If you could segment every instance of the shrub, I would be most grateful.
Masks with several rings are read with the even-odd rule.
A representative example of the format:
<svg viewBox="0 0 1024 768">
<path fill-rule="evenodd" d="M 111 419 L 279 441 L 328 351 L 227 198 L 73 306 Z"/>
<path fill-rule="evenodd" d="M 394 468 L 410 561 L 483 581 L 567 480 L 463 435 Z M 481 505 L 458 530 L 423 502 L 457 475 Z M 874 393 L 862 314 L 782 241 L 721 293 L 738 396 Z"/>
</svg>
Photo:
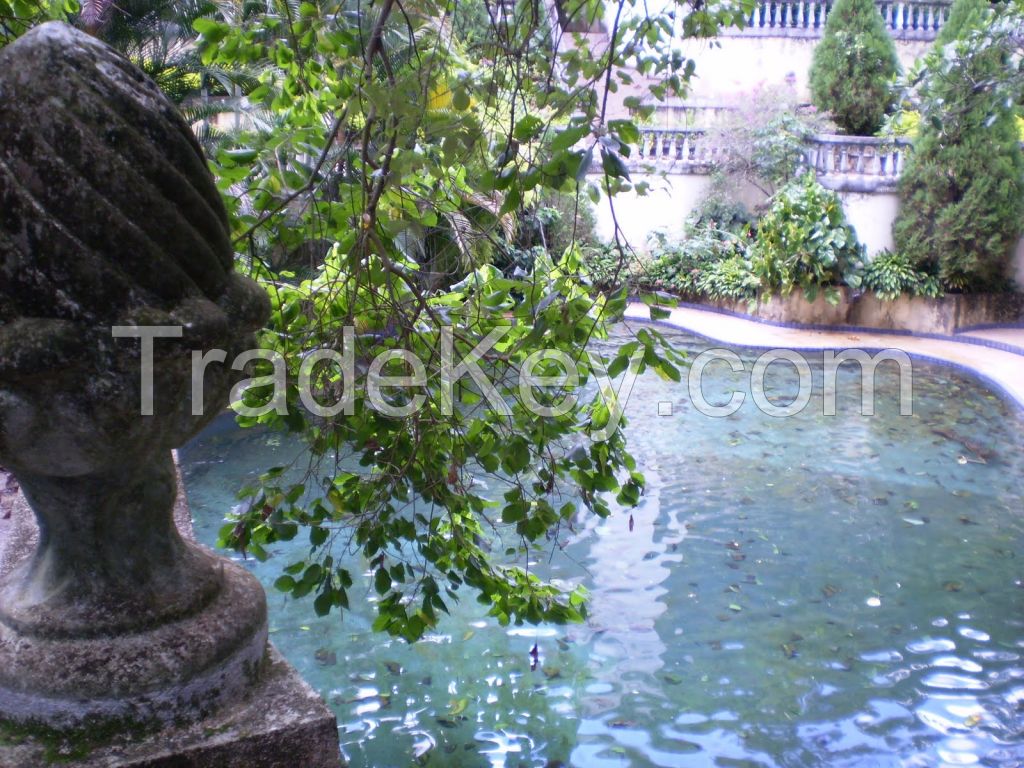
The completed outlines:
<svg viewBox="0 0 1024 768">
<path fill-rule="evenodd" d="M 985 28 L 971 32 L 967 38 L 933 50 L 927 57 L 920 76 L 920 129 L 900 182 L 901 207 L 893 229 L 896 246 L 918 270 L 937 275 L 947 289 L 963 291 L 1002 290 L 1007 284 L 1006 274 L 1010 255 L 1019 237 L 1024 209 L 1024 162 L 1018 141 L 1013 104 L 1015 67 L 1011 65 L 1014 30 L 988 22 Z"/>
<path fill-rule="evenodd" d="M 831 114 L 843 131 L 856 135 L 872 135 L 878 131 L 893 102 L 891 82 L 900 69 L 895 47 L 873 0 L 836 0 L 828 17 L 822 39 L 815 50 L 810 73 L 812 98 L 817 106 Z"/>
<path fill-rule="evenodd" d="M 628 256 L 623 253 L 615 245 L 598 244 L 579 248 L 582 275 L 598 290 L 607 290 L 616 288 L 627 282 L 630 275 Z"/>
<path fill-rule="evenodd" d="M 699 285 L 701 277 L 706 271 L 722 261 L 745 253 L 745 244 L 741 238 L 729 230 L 710 224 L 692 226 L 687 239 L 677 243 L 669 243 L 663 235 L 656 235 L 652 259 L 640 278 L 650 287 L 668 290 L 685 295 L 696 295 L 702 293 Z"/>
<path fill-rule="evenodd" d="M 721 148 L 715 163 L 716 176 L 713 180 L 711 196 L 734 200 L 751 186 L 761 191 L 766 198 L 792 179 L 804 161 L 807 140 L 814 134 L 826 129 L 826 121 L 816 110 L 800 111 L 792 91 L 785 89 L 756 89 L 752 93 L 744 94 L 716 127 L 709 129 L 713 145 Z"/>
<path fill-rule="evenodd" d="M 787 185 L 772 198 L 770 209 L 761 220 L 751 252 L 752 269 L 764 288 L 787 295 L 795 287 L 802 288 L 809 301 L 814 301 L 820 288 L 825 287 L 827 299 L 832 303 L 838 302 L 838 292 L 829 288 L 845 282 L 853 287 L 858 287 L 862 250 L 852 229 L 846 222 L 838 197 L 817 182 L 810 171 L 802 178 Z"/>
<path fill-rule="evenodd" d="M 880 298 L 886 301 L 891 301 L 904 294 L 933 297 L 941 296 L 943 292 L 938 278 L 915 268 L 912 262 L 906 255 L 899 252 L 883 251 L 875 256 L 864 268 L 862 278 L 862 287 L 873 292 Z"/>
<path fill-rule="evenodd" d="M 517 241 L 520 247 L 543 246 L 558 259 L 574 243 L 584 246 L 592 245 L 596 240 L 595 231 L 595 215 L 593 205 L 587 196 L 556 192 L 547 192 L 520 217 Z"/>
<path fill-rule="evenodd" d="M 712 192 L 705 198 L 694 212 L 688 226 L 688 230 L 692 233 L 708 227 L 716 228 L 738 234 L 748 229 L 752 217 L 744 205 L 728 196 L 724 191 L 713 183 Z"/>
<path fill-rule="evenodd" d="M 760 281 L 751 268 L 751 263 L 741 255 L 738 254 L 708 265 L 699 275 L 697 282 L 698 292 L 711 298 L 744 299 L 750 301 L 755 300 L 760 286 Z"/>
</svg>

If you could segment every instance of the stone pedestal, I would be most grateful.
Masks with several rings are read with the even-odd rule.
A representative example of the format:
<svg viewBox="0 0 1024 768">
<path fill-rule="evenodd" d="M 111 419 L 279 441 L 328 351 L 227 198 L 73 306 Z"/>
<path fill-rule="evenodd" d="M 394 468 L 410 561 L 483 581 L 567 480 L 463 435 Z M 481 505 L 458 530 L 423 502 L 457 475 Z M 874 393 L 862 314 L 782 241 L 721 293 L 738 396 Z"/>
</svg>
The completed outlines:
<svg viewBox="0 0 1024 768">
<path fill-rule="evenodd" d="M 205 717 L 189 723 L 153 728 L 88 727 L 66 733 L 0 725 L 0 768 L 41 768 L 49 764 L 75 768 L 336 768 L 341 764 L 335 716 L 317 694 L 271 646 L 246 691 Z M 38 533 L 34 517 L 21 493 L 3 493 L 8 479 L 0 469 L 0 579 L 36 552 Z M 192 540 L 191 517 L 183 494 L 179 493 L 173 517 L 184 540 Z"/>
<path fill-rule="evenodd" d="M 244 372 L 220 362 L 197 374 L 191 361 L 213 349 L 226 361 L 251 348 L 271 309 L 265 289 L 235 271 L 232 230 L 220 195 L 189 125 L 155 83 L 113 49 L 67 24 L 52 22 L 37 27 L 0 51 L 0 460 L 21 487 L 12 506 L 0 512 L 5 535 L 0 557 L 0 768 L 33 768 L 55 762 L 84 766 L 173 766 L 323 768 L 338 762 L 334 719 L 313 693 L 268 649 L 265 594 L 249 570 L 198 545 L 179 530 L 184 515 L 172 453 L 221 412 Z"/>
</svg>

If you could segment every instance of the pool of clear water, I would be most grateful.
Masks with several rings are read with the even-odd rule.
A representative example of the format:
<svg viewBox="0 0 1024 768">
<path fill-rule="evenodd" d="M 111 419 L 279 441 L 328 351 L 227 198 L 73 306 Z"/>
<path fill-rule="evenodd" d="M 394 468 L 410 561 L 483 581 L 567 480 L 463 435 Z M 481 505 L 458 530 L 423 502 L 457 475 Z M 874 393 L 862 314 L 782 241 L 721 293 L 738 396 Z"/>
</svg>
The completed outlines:
<svg viewBox="0 0 1024 768">
<path fill-rule="evenodd" d="M 539 554 L 536 566 L 554 578 L 587 585 L 592 595 L 589 620 L 581 626 L 500 627 L 468 594 L 425 640 L 411 646 L 370 631 L 374 593 L 369 585 L 352 592 L 352 612 L 319 620 L 308 600 L 292 601 L 269 586 L 304 543 L 277 545 L 267 563 L 246 562 L 268 588 L 272 641 L 335 710 L 344 757 L 354 766 L 855 766 L 1024 765 L 1024 417 L 967 373 L 915 360 L 913 416 L 899 415 L 896 367 L 879 370 L 875 416 L 861 416 L 859 375 L 850 367 L 840 371 L 838 416 L 822 416 L 820 355 L 812 400 L 802 414 L 784 419 L 770 418 L 749 402 L 728 419 L 697 414 L 683 386 L 647 374 L 638 379 L 626 410 L 630 443 L 650 482 L 643 501 L 632 514 L 619 510 L 607 520 L 583 519 L 562 555 Z M 212 546 L 239 487 L 269 466 L 302 461 L 302 447 L 288 437 L 220 423 L 180 452 L 199 539 Z M 743 377 L 718 363 L 704 373 L 710 401 L 744 387 Z M 769 369 L 767 393 L 780 398 L 795 395 L 795 369 L 778 363 Z M 696 354 L 710 344 L 669 331 L 678 345 Z M 758 353 L 741 351 L 748 370 Z"/>
</svg>

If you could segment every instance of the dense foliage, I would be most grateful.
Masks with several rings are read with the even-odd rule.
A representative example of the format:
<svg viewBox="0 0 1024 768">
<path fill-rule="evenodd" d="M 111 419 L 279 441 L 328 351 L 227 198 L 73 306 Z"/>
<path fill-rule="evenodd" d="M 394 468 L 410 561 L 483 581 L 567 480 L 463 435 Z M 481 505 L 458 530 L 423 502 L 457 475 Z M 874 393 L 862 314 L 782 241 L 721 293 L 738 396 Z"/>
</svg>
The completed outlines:
<svg viewBox="0 0 1024 768">
<path fill-rule="evenodd" d="M 862 250 L 851 227 L 846 223 L 841 204 L 836 194 L 822 187 L 810 171 L 804 177 L 789 184 L 773 197 L 769 211 L 761 218 L 751 252 L 752 269 L 765 288 L 787 294 L 797 287 L 801 288 L 811 302 L 824 287 L 826 298 L 833 303 L 839 300 L 834 287 L 844 283 L 855 287 L 859 285 L 858 271 L 862 265 Z"/>
<path fill-rule="evenodd" d="M 1005 286 L 1008 261 L 1021 232 L 1024 215 L 1024 163 L 1017 133 L 1014 105 L 1021 102 L 1020 18 L 1012 13 L 992 14 L 981 26 L 969 31 L 963 39 L 934 48 L 915 77 L 921 119 L 919 133 L 900 182 L 901 208 L 893 229 L 897 249 L 919 270 L 938 276 L 946 288 L 963 291 L 999 290 Z"/>
<path fill-rule="evenodd" d="M 873 0 L 836 0 L 828 16 L 822 39 L 815 49 L 810 75 L 811 92 L 815 104 L 830 114 L 844 132 L 855 135 L 871 135 L 878 131 L 886 114 L 893 106 L 891 82 L 900 69 L 894 44 Z"/>
<path fill-rule="evenodd" d="M 55 19 L 63 19 L 78 11 L 78 3 L 74 0 L 0 0 L 0 46 L 10 42 L 36 24 Z"/>
<path fill-rule="evenodd" d="M 936 277 L 918 270 L 906 255 L 896 252 L 884 251 L 876 255 L 865 267 L 862 276 L 862 287 L 873 292 L 881 299 L 891 301 L 903 295 L 937 297 L 942 295 L 941 283 Z"/>
<path fill-rule="evenodd" d="M 584 190 L 584 174 L 593 164 L 605 170 L 601 184 L 604 193 L 631 188 L 626 159 L 640 136 L 632 119 L 612 118 L 607 95 L 640 73 L 656 98 L 681 91 L 694 67 L 670 41 L 678 8 L 640 13 L 626 0 L 618 7 L 605 45 L 594 51 L 584 36 L 555 54 L 544 5 L 529 2 L 485 5 L 487 12 L 445 0 L 381 1 L 369 6 L 329 0 L 241 7 L 197 22 L 203 66 L 256 72 L 246 128 L 213 159 L 231 213 L 241 257 L 269 289 L 275 311 L 260 344 L 281 356 L 288 386 L 276 399 L 267 381 L 246 391 L 244 422 L 293 430 L 306 436 L 313 458 L 300 485 L 283 485 L 281 470 L 269 471 L 248 492 L 251 502 L 223 532 L 223 541 L 263 558 L 277 539 L 309 537 L 309 556 L 288 566 L 277 585 L 294 596 L 313 595 L 318 613 L 347 607 L 355 575 L 341 565 L 340 551 L 360 551 L 378 594 L 376 628 L 412 640 L 431 628 L 461 587 L 468 587 L 501 622 L 579 620 L 584 612 L 583 594 L 542 582 L 528 565 L 536 550 L 558 545 L 581 512 L 609 515 L 615 504 L 629 507 L 639 501 L 644 481 L 625 445 L 613 379 L 630 366 L 678 379 L 680 358 L 651 330 L 610 357 L 590 356 L 587 346 L 626 305 L 624 291 L 595 295 L 580 277 L 577 224 L 566 202 Z M 743 17 L 742 6 L 704 3 L 685 8 L 684 34 L 713 35 L 718 26 Z M 273 270 L 279 254 L 320 249 L 301 276 Z M 344 352 L 354 361 L 347 374 L 330 362 L 317 362 L 329 350 Z M 562 384 L 520 387 L 524 369 Z M 479 361 L 476 373 L 454 378 L 449 362 Z M 416 384 L 399 390 L 381 376 L 407 376 Z M 613 254 L 621 271 L 627 253 L 617 232 Z M 566 6 L 571 13 L 594 14 L 596 3 Z M 573 220 L 571 231 L 556 233 L 552 225 Z M 537 237 L 520 235 L 534 220 Z M 310 382 L 313 399 L 305 398 L 301 383 Z"/>
<path fill-rule="evenodd" d="M 819 185 L 811 171 L 786 185 L 770 198 L 767 212 L 755 222 L 729 215 L 735 210 L 714 197 L 695 214 L 681 242 L 672 242 L 662 234 L 653 237 L 651 260 L 625 271 L 618 271 L 607 249 L 585 253 L 584 262 L 599 286 L 607 290 L 626 285 L 636 289 L 664 290 L 688 298 L 725 299 L 755 302 L 762 296 L 787 295 L 799 287 L 812 302 L 822 290 L 828 302 L 838 302 L 840 285 L 859 289 L 864 268 L 863 251 L 845 217 L 837 195 Z M 720 222 L 710 217 L 711 211 L 720 214 Z"/>
</svg>

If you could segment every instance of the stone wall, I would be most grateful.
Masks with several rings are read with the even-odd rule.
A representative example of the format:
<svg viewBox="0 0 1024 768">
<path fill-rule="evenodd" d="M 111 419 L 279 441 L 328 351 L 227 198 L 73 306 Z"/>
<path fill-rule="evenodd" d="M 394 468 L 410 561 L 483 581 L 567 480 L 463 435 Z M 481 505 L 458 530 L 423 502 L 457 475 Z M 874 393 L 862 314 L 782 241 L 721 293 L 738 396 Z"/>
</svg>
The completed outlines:
<svg viewBox="0 0 1024 768">
<path fill-rule="evenodd" d="M 950 295 L 935 299 L 920 297 L 901 297 L 893 301 L 884 301 L 870 293 L 854 295 L 842 288 L 840 302 L 833 306 L 820 293 L 814 302 L 808 301 L 800 290 L 795 290 L 786 297 L 774 296 L 766 298 L 756 305 L 734 300 L 708 301 L 707 305 L 769 322 L 783 324 L 794 323 L 816 326 L 845 326 L 907 331 L 923 334 L 952 335 L 963 329 L 990 324 L 1019 322 L 1024 316 L 1024 300 L 1020 295 L 1010 294 L 976 295 Z"/>
</svg>

